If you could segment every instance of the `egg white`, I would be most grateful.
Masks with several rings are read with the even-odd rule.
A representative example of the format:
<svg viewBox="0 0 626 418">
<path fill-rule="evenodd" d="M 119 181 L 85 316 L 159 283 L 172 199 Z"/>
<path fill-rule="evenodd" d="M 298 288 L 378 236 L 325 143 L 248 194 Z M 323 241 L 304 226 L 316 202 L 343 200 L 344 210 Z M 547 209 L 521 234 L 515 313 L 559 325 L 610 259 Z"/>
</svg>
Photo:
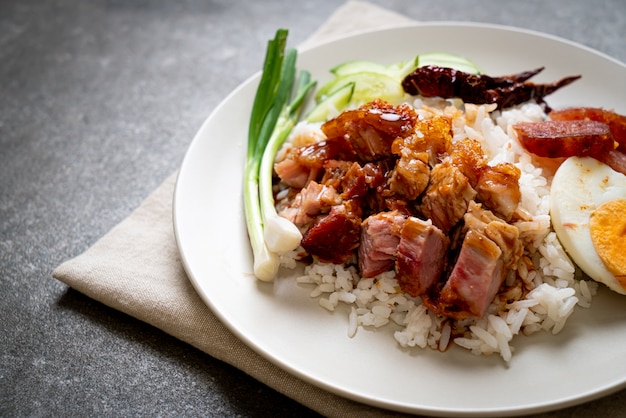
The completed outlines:
<svg viewBox="0 0 626 418">
<path fill-rule="evenodd" d="M 626 290 L 620 284 L 612 273 L 608 271 L 595 249 L 592 241 L 589 227 L 590 213 L 604 202 L 616 199 L 626 199 L 626 175 L 619 173 L 595 159 L 588 157 L 570 157 L 558 168 L 552 181 L 550 195 L 551 204 L 550 213 L 554 229 L 561 243 L 574 262 L 591 278 L 606 285 L 615 292 L 626 294 Z"/>
</svg>

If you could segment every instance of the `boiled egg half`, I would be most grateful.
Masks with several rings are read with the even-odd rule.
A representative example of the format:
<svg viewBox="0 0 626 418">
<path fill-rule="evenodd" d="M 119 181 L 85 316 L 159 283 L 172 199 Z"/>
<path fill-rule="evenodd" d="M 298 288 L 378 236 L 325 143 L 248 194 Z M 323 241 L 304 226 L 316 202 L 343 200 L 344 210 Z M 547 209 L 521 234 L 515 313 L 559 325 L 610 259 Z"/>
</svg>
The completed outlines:
<svg viewBox="0 0 626 418">
<path fill-rule="evenodd" d="M 552 181 L 550 195 L 551 204 L 550 211 L 553 227 L 561 243 L 574 262 L 591 278 L 606 285 L 615 292 L 626 295 L 626 176 L 593 158 L 587 157 L 570 157 L 558 168 Z"/>
</svg>

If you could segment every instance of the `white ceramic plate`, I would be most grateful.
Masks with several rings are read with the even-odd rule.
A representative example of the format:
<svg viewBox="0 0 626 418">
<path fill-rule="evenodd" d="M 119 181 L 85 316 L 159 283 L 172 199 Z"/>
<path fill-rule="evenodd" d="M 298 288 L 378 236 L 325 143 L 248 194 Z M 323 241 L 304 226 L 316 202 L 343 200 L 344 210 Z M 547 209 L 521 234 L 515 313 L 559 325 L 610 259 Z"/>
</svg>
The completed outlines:
<svg viewBox="0 0 626 418">
<path fill-rule="evenodd" d="M 347 309 L 329 313 L 308 297 L 310 288 L 296 285 L 293 272 L 287 272 L 273 283 L 261 283 L 254 278 L 242 207 L 242 178 L 248 122 L 253 98 L 259 78 L 257 73 L 225 99 L 205 122 L 193 140 L 180 169 L 174 200 L 174 221 L 177 239 L 185 267 L 198 293 L 228 328 L 255 351 L 297 377 L 339 395 L 368 404 L 399 411 L 434 415 L 497 416 L 545 411 L 569 406 L 605 395 L 626 386 L 626 308 L 624 298 L 601 289 L 590 310 L 578 309 L 570 319 L 564 331 L 555 337 L 545 333 L 513 339 L 514 355 L 508 367 L 499 356 L 477 357 L 460 348 L 441 353 L 428 349 L 404 351 L 397 346 L 389 329 L 374 331 L 360 330 L 353 339 L 347 337 Z M 299 53 L 298 66 L 309 70 L 320 83 L 329 78 L 328 70 L 338 63 L 352 59 L 369 59 L 384 63 L 393 63 L 427 51 L 446 51 L 463 55 L 471 59 L 489 74 L 500 75 L 545 66 L 545 71 L 533 81 L 552 81 L 566 75 L 582 74 L 582 79 L 547 98 L 552 107 L 571 105 L 604 106 L 626 114 L 626 65 L 578 44 L 533 32 L 492 25 L 457 23 L 431 23 L 390 29 L 343 38 Z"/>
</svg>

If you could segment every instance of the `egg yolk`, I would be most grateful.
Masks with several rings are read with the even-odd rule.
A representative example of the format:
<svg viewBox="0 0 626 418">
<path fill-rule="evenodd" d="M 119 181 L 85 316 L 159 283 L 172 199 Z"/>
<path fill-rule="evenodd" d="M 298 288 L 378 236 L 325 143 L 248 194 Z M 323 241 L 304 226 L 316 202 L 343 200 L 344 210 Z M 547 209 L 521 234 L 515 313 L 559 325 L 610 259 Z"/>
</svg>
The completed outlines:
<svg viewBox="0 0 626 418">
<path fill-rule="evenodd" d="M 589 224 L 592 241 L 595 248 L 600 258 L 608 270 L 612 273 L 623 288 L 626 289 L 626 199 L 618 199 L 603 203 L 591 212 Z"/>
</svg>

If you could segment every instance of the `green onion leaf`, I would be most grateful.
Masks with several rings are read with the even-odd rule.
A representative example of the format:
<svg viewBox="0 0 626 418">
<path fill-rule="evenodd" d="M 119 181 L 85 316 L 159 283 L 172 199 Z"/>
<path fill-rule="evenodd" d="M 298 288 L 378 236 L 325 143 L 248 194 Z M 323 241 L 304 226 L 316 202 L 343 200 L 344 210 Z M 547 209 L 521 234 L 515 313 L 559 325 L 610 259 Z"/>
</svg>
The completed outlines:
<svg viewBox="0 0 626 418">
<path fill-rule="evenodd" d="M 272 188 L 273 163 L 277 152 L 295 125 L 299 117 L 299 111 L 309 90 L 316 84 L 310 80 L 310 74 L 305 71 L 301 72 L 294 98 L 290 101 L 295 82 L 297 51 L 291 48 L 285 51 L 287 36 L 286 29 L 279 29 L 274 39 L 268 42 L 263 69 L 253 104 L 248 134 L 248 145 L 244 177 L 244 208 L 247 228 L 254 259 L 254 273 L 260 280 L 271 281 L 277 273 L 280 264 L 278 253 L 295 249 L 300 243 L 301 235 L 296 226 L 276 213 Z"/>
</svg>

